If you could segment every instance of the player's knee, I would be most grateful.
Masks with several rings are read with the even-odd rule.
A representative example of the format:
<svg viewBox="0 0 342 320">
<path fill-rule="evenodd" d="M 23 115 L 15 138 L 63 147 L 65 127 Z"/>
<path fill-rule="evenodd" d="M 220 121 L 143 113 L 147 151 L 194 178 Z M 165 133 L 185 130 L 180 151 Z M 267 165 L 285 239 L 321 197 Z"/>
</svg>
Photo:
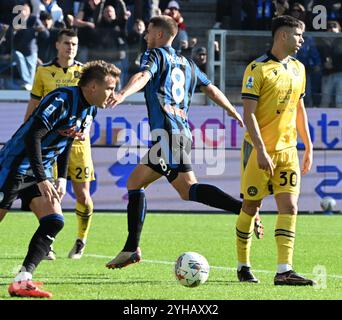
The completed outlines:
<svg viewBox="0 0 342 320">
<path fill-rule="evenodd" d="M 91 197 L 90 193 L 86 190 L 85 190 L 82 192 L 75 196 L 77 197 L 76 198 L 77 202 L 81 203 L 83 205 L 87 205 L 90 201 L 91 203 Z"/>
<path fill-rule="evenodd" d="M 294 215 L 297 214 L 298 210 L 298 208 L 297 204 L 290 203 L 286 205 L 283 205 L 281 210 L 280 213 L 285 213 Z"/>
<path fill-rule="evenodd" d="M 259 212 L 261 205 L 261 201 L 254 201 L 244 200 L 242 204 L 242 210 L 249 215 L 253 216 L 257 214 Z"/>
<path fill-rule="evenodd" d="M 127 190 L 137 190 L 142 188 L 145 186 L 140 185 L 136 179 L 130 177 L 130 179 L 129 177 L 126 183 L 126 186 Z"/>
</svg>

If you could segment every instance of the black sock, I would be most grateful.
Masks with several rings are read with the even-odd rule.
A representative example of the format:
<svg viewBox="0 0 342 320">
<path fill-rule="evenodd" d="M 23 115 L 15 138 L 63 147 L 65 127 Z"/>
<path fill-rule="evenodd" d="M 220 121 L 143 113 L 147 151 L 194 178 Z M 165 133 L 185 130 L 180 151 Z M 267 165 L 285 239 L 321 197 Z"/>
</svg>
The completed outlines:
<svg viewBox="0 0 342 320">
<path fill-rule="evenodd" d="M 40 219 L 40 224 L 37 230 L 33 236 L 31 240 L 28 248 L 28 252 L 24 260 L 23 265 L 25 271 L 32 274 L 35 269 L 44 257 L 50 251 L 50 246 L 58 232 L 63 228 L 64 224 L 64 217 L 60 214 L 50 214 Z"/>
<path fill-rule="evenodd" d="M 243 203 L 239 200 L 234 198 L 215 186 L 206 184 L 194 184 L 190 187 L 189 194 L 189 200 L 202 203 L 210 206 L 232 212 L 236 214 L 239 214 Z"/>
<path fill-rule="evenodd" d="M 122 251 L 135 251 L 139 245 L 140 237 L 143 226 L 144 221 L 146 212 L 146 199 L 145 194 L 143 188 L 138 190 L 131 190 L 128 192 L 129 198 L 127 209 L 128 227 L 128 237 L 125 245 Z"/>
</svg>

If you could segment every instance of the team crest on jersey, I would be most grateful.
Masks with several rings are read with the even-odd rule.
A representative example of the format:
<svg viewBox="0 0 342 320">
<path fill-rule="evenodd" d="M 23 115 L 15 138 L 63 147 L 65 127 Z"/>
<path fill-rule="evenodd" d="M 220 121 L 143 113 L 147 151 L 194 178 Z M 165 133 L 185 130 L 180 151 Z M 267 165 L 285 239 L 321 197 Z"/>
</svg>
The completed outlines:
<svg viewBox="0 0 342 320">
<path fill-rule="evenodd" d="M 55 77 L 56 73 L 57 72 L 51 72 L 51 76 L 54 77 Z"/>
<path fill-rule="evenodd" d="M 299 72 L 297 68 L 293 67 L 292 70 L 294 75 L 297 76 L 299 75 Z"/>
<path fill-rule="evenodd" d="M 76 78 L 80 78 L 81 74 L 79 71 L 75 70 L 74 73 L 74 77 Z"/>
<path fill-rule="evenodd" d="M 248 195 L 252 197 L 252 196 L 256 196 L 258 192 L 258 189 L 254 186 L 250 186 L 247 191 Z"/>
<path fill-rule="evenodd" d="M 249 76 L 246 83 L 246 88 L 250 89 L 253 88 L 254 82 L 254 78 L 251 76 Z"/>
</svg>

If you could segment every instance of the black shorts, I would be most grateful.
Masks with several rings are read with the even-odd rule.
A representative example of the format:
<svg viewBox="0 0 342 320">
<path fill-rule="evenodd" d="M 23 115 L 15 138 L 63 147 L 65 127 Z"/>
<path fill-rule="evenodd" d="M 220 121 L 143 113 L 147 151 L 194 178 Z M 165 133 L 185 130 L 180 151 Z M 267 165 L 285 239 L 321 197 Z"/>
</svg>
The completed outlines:
<svg viewBox="0 0 342 320">
<path fill-rule="evenodd" d="M 179 172 L 187 172 L 192 171 L 191 160 L 191 149 L 192 141 L 182 135 L 172 135 L 172 141 L 163 144 L 163 141 L 160 141 L 154 144 L 143 158 L 141 162 L 160 174 L 166 177 L 170 183 L 177 178 Z"/>
<path fill-rule="evenodd" d="M 26 175 L 16 174 L 11 177 L 8 177 L 0 192 L 4 193 L 3 194 L 3 198 L 0 204 L 0 208 L 8 210 L 11 208 L 13 202 L 18 198 L 22 200 L 21 210 L 26 211 L 31 211 L 29 205 L 33 198 L 41 196 L 35 177 Z"/>
</svg>

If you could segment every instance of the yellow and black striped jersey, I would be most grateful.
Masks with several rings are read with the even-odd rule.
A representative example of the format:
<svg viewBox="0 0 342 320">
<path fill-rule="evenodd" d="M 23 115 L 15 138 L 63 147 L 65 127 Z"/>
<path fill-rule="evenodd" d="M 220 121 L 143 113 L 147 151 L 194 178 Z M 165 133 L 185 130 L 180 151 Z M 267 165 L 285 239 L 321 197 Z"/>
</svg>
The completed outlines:
<svg viewBox="0 0 342 320">
<path fill-rule="evenodd" d="M 56 58 L 48 63 L 38 67 L 35 76 L 33 86 L 31 93 L 31 98 L 39 100 L 53 90 L 60 87 L 69 86 L 77 86 L 81 73 L 83 66 L 81 62 L 75 61 L 73 65 L 67 68 L 62 68 L 58 63 Z"/>
<path fill-rule="evenodd" d="M 296 124 L 297 106 L 300 99 L 304 97 L 306 80 L 304 65 L 296 59 L 292 57 L 285 63 L 281 62 L 269 52 L 250 63 L 245 70 L 242 86 L 242 99 L 251 99 L 257 101 L 257 107 L 255 112 L 255 116 L 260 129 L 262 138 L 268 152 L 277 151 L 297 145 L 297 133 Z M 244 138 L 250 143 L 252 143 L 247 130 Z"/>
</svg>

